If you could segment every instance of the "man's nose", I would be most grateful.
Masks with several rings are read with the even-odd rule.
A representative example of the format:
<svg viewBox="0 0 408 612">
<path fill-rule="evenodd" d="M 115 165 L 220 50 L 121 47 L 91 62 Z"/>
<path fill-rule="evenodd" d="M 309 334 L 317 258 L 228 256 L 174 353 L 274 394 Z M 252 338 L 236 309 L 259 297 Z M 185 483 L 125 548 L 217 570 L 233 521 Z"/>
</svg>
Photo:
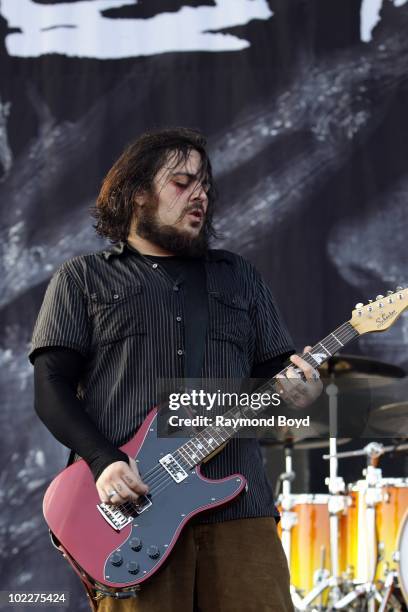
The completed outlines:
<svg viewBox="0 0 408 612">
<path fill-rule="evenodd" d="M 208 197 L 203 185 L 201 182 L 197 182 L 194 187 L 191 194 L 190 199 L 193 201 L 199 201 L 204 205 L 206 206 L 208 202 Z"/>
</svg>

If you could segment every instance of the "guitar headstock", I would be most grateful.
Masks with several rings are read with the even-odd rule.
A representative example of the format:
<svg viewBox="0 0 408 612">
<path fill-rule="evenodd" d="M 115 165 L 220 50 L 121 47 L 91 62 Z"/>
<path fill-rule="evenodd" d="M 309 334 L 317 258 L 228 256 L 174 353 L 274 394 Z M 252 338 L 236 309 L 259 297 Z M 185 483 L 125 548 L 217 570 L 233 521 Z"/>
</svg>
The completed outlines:
<svg viewBox="0 0 408 612">
<path fill-rule="evenodd" d="M 371 300 L 365 305 L 361 303 L 357 304 L 352 313 L 351 324 L 360 334 L 371 332 L 384 331 L 391 327 L 397 319 L 408 306 L 408 288 L 397 287 L 396 292 L 388 291 L 386 296 L 378 295 L 375 301 Z"/>
</svg>

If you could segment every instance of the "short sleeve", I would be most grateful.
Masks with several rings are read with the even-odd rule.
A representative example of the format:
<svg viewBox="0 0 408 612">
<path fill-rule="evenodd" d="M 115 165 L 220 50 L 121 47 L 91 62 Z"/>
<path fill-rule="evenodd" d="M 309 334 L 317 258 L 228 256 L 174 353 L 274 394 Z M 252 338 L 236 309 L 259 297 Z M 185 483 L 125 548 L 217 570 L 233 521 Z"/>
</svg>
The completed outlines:
<svg viewBox="0 0 408 612">
<path fill-rule="evenodd" d="M 60 268 L 53 276 L 47 288 L 34 328 L 30 348 L 28 355 L 30 362 L 34 363 L 34 354 L 37 349 L 48 347 L 59 346 L 75 349 L 85 356 L 89 352 L 91 334 L 87 311 L 87 306 L 85 297 L 75 282 L 64 269 Z"/>
<path fill-rule="evenodd" d="M 256 338 L 256 342 L 254 358 L 254 365 L 261 363 L 276 356 L 294 352 L 294 344 L 269 288 L 257 271 L 256 273 L 256 291 L 253 312 L 254 323 Z"/>
</svg>

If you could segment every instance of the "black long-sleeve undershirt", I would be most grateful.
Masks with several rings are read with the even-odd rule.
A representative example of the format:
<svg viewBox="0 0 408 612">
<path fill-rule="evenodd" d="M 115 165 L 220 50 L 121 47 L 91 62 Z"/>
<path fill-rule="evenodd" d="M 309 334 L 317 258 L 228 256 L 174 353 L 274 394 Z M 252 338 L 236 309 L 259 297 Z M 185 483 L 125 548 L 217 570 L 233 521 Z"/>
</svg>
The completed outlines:
<svg viewBox="0 0 408 612">
<path fill-rule="evenodd" d="M 73 450 L 87 462 L 96 481 L 105 468 L 112 463 L 118 461 L 128 461 L 128 456 L 117 448 L 99 432 L 96 426 L 85 411 L 83 403 L 77 396 L 77 386 L 85 366 L 85 358 L 77 351 L 63 347 L 49 347 L 35 353 L 34 370 L 35 393 L 34 406 L 39 417 L 56 439 L 67 447 Z M 253 369 L 251 374 L 252 378 L 270 378 L 281 369 L 288 355 L 275 357 L 257 365 Z"/>
<path fill-rule="evenodd" d="M 40 351 L 35 355 L 34 370 L 34 381 L 35 385 L 34 404 L 35 410 L 42 421 L 58 441 L 73 450 L 87 462 L 96 481 L 107 466 L 116 461 L 128 461 L 128 456 L 117 448 L 100 433 L 94 423 L 84 410 L 83 403 L 77 396 L 77 386 L 85 364 L 85 358 L 77 351 L 61 347 L 52 347 Z"/>
</svg>

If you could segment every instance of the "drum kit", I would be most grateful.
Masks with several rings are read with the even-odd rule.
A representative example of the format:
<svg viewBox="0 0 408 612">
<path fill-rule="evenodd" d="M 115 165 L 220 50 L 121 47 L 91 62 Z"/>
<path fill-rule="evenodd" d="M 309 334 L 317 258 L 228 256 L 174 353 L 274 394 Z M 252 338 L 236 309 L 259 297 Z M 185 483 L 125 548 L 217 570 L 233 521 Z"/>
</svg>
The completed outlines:
<svg viewBox="0 0 408 612">
<path fill-rule="evenodd" d="M 370 378 L 374 385 L 383 385 L 392 378 L 401 377 L 406 374 L 397 367 L 352 356 L 341 355 L 331 358 L 325 387 L 330 411 L 330 436 L 328 440 L 310 441 L 304 439 L 298 442 L 290 437 L 280 441 L 284 448 L 285 468 L 278 480 L 278 505 L 281 515 L 279 530 L 291 573 L 291 596 L 296 611 L 367 610 L 371 612 L 408 611 L 408 477 L 384 477 L 380 464 L 381 457 L 408 452 L 408 439 L 401 437 L 408 428 L 408 402 L 386 404 L 374 409 L 370 415 L 377 437 L 387 437 L 392 444 L 386 445 L 373 440 L 360 449 L 338 453 L 338 446 L 347 441 L 336 437 L 337 429 L 332 425 L 337 422 L 338 389 L 335 374 L 362 382 Z M 321 456 L 329 465 L 329 475 L 326 479 L 328 492 L 324 494 L 291 493 L 295 476 L 293 448 L 315 448 L 320 446 L 329 446 L 329 453 Z M 360 479 L 347 483 L 339 474 L 342 459 L 366 456 L 366 466 Z"/>
</svg>

